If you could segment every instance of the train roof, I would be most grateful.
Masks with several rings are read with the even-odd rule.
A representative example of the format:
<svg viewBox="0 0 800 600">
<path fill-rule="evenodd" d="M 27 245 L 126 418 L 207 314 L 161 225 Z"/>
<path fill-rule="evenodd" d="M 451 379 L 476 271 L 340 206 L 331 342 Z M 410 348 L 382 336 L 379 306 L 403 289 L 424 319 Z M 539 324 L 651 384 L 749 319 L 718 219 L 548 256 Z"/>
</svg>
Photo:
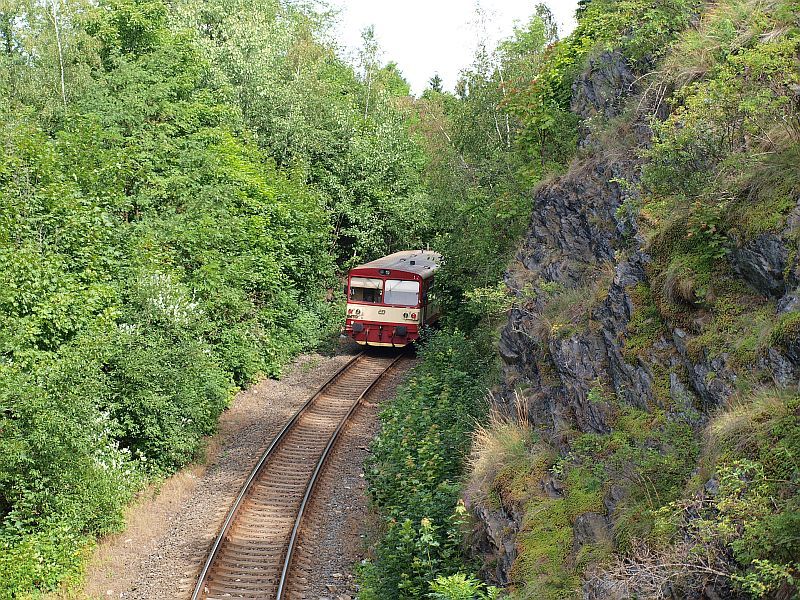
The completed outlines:
<svg viewBox="0 0 800 600">
<path fill-rule="evenodd" d="M 440 254 L 429 250 L 409 250 L 397 252 L 392 254 L 355 267 L 352 271 L 357 271 L 363 269 L 383 269 L 401 271 L 418 275 L 423 279 L 427 279 L 432 276 L 441 263 L 442 258 Z"/>
</svg>

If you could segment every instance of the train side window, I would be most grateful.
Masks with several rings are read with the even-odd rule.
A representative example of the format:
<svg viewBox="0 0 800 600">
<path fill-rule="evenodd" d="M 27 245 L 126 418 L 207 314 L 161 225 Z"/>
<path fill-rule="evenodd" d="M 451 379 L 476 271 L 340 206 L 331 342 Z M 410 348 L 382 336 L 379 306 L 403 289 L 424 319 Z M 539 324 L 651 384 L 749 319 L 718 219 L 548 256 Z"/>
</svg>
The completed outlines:
<svg viewBox="0 0 800 600">
<path fill-rule="evenodd" d="M 394 280 L 390 279 L 386 280 L 385 299 L 386 304 L 414 307 L 418 306 L 419 302 L 420 284 L 416 281 L 412 281 Z"/>
<path fill-rule="evenodd" d="M 349 299 L 354 302 L 377 303 L 381 303 L 382 299 L 382 289 L 383 281 L 379 279 L 356 277 L 352 277 L 350 281 L 350 294 Z"/>
</svg>

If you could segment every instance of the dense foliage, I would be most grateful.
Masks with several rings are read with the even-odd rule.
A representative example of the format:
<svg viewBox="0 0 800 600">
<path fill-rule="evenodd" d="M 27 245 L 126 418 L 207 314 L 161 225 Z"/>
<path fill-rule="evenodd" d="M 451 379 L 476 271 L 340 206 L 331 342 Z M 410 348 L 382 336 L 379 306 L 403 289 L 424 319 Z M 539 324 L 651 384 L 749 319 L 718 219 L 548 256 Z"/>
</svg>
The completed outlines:
<svg viewBox="0 0 800 600">
<path fill-rule="evenodd" d="M 484 336 L 482 344 L 476 333 L 469 339 L 459 331 L 438 333 L 431 338 L 420 353 L 421 362 L 391 404 L 381 415 L 382 429 L 372 447 L 373 454 L 367 462 L 366 473 L 370 494 L 384 523 L 385 530 L 375 550 L 375 558 L 363 568 L 360 597 L 369 600 L 426 598 L 431 589 L 429 584 L 437 577 L 455 575 L 462 569 L 462 529 L 466 511 L 458 503 L 461 478 L 470 447 L 472 431 L 477 419 L 486 415 L 485 390 L 496 375 L 489 338 Z"/>
<path fill-rule="evenodd" d="M 471 296 L 486 297 L 502 278 L 504 268 L 530 216 L 530 191 L 543 175 L 563 167 L 562 157 L 552 157 L 547 149 L 529 149 L 520 137 L 524 130 L 522 123 L 508 107 L 521 92 L 522 87 L 542 66 L 547 46 L 555 40 L 556 30 L 550 11 L 542 5 L 525 25 L 493 49 L 480 44 L 472 65 L 463 70 L 454 94 L 430 88 L 410 107 L 412 130 L 427 152 L 425 175 L 430 191 L 430 207 L 435 247 L 445 255 L 446 262 L 438 281 L 453 322 L 468 330 L 480 320 L 481 310 L 478 306 L 468 307 Z M 529 155 L 534 154 L 546 163 L 545 168 L 530 171 Z"/>
<path fill-rule="evenodd" d="M 380 64 L 374 46 L 358 74 L 325 44 L 325 17 L 309 11 L 277 3 L 240 4 L 233 13 L 229 3 L 197 2 L 169 5 L 157 0 L 76 1 L 47 3 L 7 2 L 0 6 L 0 127 L 3 152 L 0 177 L 0 596 L 53 589 L 65 576 L 78 574 L 85 550 L 95 536 L 120 527 L 123 506 L 146 479 L 170 473 L 196 456 L 202 436 L 212 432 L 233 391 L 263 375 L 277 375 L 289 359 L 319 342 L 338 322 L 334 273 L 349 262 L 421 242 L 427 226 L 421 179 L 422 156 L 393 101 L 409 90 L 394 66 Z"/>
<path fill-rule="evenodd" d="M 77 5 L 61 45 L 68 58 L 62 103 L 34 91 L 54 75 L 51 64 L 26 59 L 51 46 L 45 16 L 29 5 L 14 6 L 32 27 L 8 30 L 4 65 L 2 127 L 4 153 L 0 174 L 0 415 L 0 538 L 3 548 L 0 579 L 10 593 L 50 587 L 77 564 L 84 540 L 119 526 L 121 508 L 144 475 L 171 471 L 195 457 L 200 437 L 211 432 L 235 385 L 244 385 L 261 373 L 276 374 L 287 359 L 318 339 L 324 317 L 323 294 L 331 276 L 330 227 L 318 194 L 279 171 L 242 132 L 243 121 L 189 37 L 168 31 L 163 4 L 115 2 L 97 8 Z"/>
<path fill-rule="evenodd" d="M 318 41 L 331 17 L 310 13 L 291 3 L 270 0 L 266 2 L 206 0 L 185 0 L 177 3 L 174 19 L 178 25 L 196 30 L 202 54 L 233 87 L 233 98 L 260 147 L 295 178 L 310 185 L 320 197 L 329 214 L 334 233 L 328 247 L 341 264 L 351 266 L 401 247 L 424 247 L 430 225 L 426 208 L 427 191 L 421 174 L 425 156 L 409 136 L 403 114 L 395 107 L 397 97 L 408 95 L 408 85 L 391 62 L 383 67 L 372 31 L 364 31 L 364 45 L 359 56 L 359 73 L 337 56 L 334 49 Z"/>
</svg>

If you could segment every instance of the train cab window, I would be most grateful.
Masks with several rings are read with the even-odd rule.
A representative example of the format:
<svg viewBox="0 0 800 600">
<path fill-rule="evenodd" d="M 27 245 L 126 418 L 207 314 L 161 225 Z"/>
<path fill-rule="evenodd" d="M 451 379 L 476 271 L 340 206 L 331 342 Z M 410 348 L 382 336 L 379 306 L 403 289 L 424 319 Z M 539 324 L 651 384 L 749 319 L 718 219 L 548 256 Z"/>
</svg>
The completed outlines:
<svg viewBox="0 0 800 600">
<path fill-rule="evenodd" d="M 383 282 L 381 279 L 357 277 L 352 277 L 350 281 L 350 292 L 349 299 L 354 302 L 377 303 L 382 303 Z"/>
<path fill-rule="evenodd" d="M 420 284 L 416 281 L 412 281 L 392 280 L 386 280 L 385 301 L 386 304 L 414 307 L 418 306 L 419 300 Z"/>
</svg>

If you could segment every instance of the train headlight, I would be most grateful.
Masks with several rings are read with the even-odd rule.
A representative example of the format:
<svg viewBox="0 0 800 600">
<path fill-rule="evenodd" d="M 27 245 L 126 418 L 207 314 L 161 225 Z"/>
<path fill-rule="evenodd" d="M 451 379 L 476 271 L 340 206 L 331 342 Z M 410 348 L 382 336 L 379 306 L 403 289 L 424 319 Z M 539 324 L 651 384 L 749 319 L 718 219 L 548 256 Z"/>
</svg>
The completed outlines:
<svg viewBox="0 0 800 600">
<path fill-rule="evenodd" d="M 412 319 L 416 320 L 417 318 L 417 313 L 412 313 L 411 316 Z"/>
</svg>

